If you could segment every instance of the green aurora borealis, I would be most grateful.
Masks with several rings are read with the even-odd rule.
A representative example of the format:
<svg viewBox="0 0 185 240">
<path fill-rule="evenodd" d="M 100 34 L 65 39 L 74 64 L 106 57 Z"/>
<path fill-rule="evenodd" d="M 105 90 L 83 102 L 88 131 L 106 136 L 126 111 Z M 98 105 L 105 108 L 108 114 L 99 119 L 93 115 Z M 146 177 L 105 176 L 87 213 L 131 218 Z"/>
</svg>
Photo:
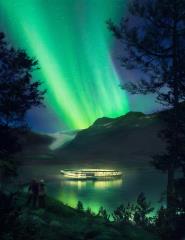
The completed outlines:
<svg viewBox="0 0 185 240">
<path fill-rule="evenodd" d="M 39 72 L 35 76 L 43 81 L 44 88 L 48 90 L 46 98 L 46 103 L 48 107 L 53 109 L 66 128 L 71 129 L 78 129 L 85 128 L 92 124 L 96 119 L 104 116 L 109 117 L 117 117 L 129 111 L 127 96 L 120 88 L 120 80 L 115 68 L 111 55 L 113 44 L 113 38 L 106 27 L 105 21 L 110 18 L 114 20 L 119 20 L 123 14 L 124 6 L 124 1 L 116 0 L 1 0 L 0 7 L 4 15 L 0 17 L 4 20 L 4 25 L 9 39 L 18 47 L 26 49 L 30 56 L 34 56 L 38 59 L 40 68 Z"/>
</svg>

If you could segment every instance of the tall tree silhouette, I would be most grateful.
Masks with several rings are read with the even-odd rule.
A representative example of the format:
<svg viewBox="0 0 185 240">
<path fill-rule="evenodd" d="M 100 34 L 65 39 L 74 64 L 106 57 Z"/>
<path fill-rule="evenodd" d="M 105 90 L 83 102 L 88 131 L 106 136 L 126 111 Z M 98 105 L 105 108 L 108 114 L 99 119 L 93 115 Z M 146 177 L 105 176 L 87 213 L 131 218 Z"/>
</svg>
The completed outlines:
<svg viewBox="0 0 185 240">
<path fill-rule="evenodd" d="M 0 170 L 1 176 L 10 174 L 11 175 L 15 173 L 17 164 L 13 158 L 13 155 L 21 149 L 18 134 L 19 136 L 21 130 L 26 127 L 25 116 L 28 110 L 35 106 L 39 106 L 42 102 L 45 92 L 45 91 L 40 90 L 41 82 L 37 81 L 32 81 L 32 72 L 38 68 L 38 63 L 35 59 L 28 56 L 25 51 L 21 50 L 17 50 L 9 45 L 5 40 L 4 34 L 0 32 Z"/>
<path fill-rule="evenodd" d="M 122 66 L 128 70 L 136 70 L 138 74 L 135 81 L 126 83 L 123 88 L 134 94 L 146 94 L 150 93 L 154 94 L 159 102 L 167 107 L 173 109 L 161 115 L 166 124 L 166 128 L 160 133 L 160 137 L 166 142 L 166 153 L 155 156 L 153 162 L 154 166 L 162 171 L 166 171 L 168 175 L 167 192 L 167 203 L 168 209 L 173 209 L 175 205 L 175 173 L 178 168 L 184 169 L 184 155 L 185 151 L 184 147 L 185 133 L 185 115 L 181 104 L 185 99 L 185 21 L 185 0 L 132 0 L 128 5 L 126 16 L 120 24 L 114 24 L 110 19 L 107 23 L 110 30 L 117 39 L 121 42 L 123 49 L 121 60 Z"/>
</svg>

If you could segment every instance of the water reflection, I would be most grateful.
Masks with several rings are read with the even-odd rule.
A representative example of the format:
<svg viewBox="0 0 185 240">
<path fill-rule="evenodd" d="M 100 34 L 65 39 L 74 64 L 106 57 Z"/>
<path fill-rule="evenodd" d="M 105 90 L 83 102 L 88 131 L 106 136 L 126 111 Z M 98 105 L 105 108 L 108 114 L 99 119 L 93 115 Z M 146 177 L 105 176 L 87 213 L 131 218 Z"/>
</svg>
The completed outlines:
<svg viewBox="0 0 185 240">
<path fill-rule="evenodd" d="M 165 191 L 164 190 L 166 185 L 166 176 L 150 168 L 140 169 L 122 169 L 125 174 L 123 180 L 119 179 L 111 181 L 78 181 L 62 180 L 62 175 L 57 173 L 61 166 L 44 166 L 46 165 L 40 167 L 36 166 L 31 168 L 27 167 L 22 173 L 24 179 L 28 181 L 33 178 L 39 179 L 44 178 L 46 181 L 47 191 L 48 195 L 55 198 L 72 207 L 76 207 L 78 201 L 83 202 L 85 208 L 89 207 L 95 212 L 97 212 L 101 206 L 105 207 L 109 212 L 113 212 L 113 210 L 121 204 L 130 202 L 134 203 L 136 200 L 140 192 L 144 192 L 148 200 L 152 202 L 154 205 L 158 202 L 161 197 L 161 193 Z"/>
<path fill-rule="evenodd" d="M 84 181 L 76 180 L 78 181 L 70 180 L 63 180 L 61 184 L 64 185 L 64 184 L 66 185 L 75 187 L 79 189 L 86 188 L 88 186 L 95 187 L 93 188 L 100 189 L 104 189 L 108 188 L 119 187 L 121 186 L 123 182 L 122 177 L 121 179 L 100 181 Z"/>
<path fill-rule="evenodd" d="M 58 188 L 58 193 L 55 192 L 55 197 L 59 200 L 68 205 L 72 207 L 76 207 L 78 202 L 79 201 L 83 202 L 84 206 L 86 209 L 89 207 L 95 212 L 97 213 L 101 205 L 109 209 L 110 209 L 113 201 L 116 201 L 115 198 L 118 199 L 123 182 L 122 179 L 115 179 L 117 180 L 101 181 L 82 181 L 62 180 L 60 183 L 60 188 Z M 116 205 L 118 204 L 117 202 Z"/>
<path fill-rule="evenodd" d="M 110 188 L 114 188 L 113 187 L 117 188 L 121 186 L 123 182 L 122 178 L 120 179 L 109 181 L 98 181 L 94 182 L 94 187 L 98 189 L 103 189 L 112 187 Z"/>
</svg>

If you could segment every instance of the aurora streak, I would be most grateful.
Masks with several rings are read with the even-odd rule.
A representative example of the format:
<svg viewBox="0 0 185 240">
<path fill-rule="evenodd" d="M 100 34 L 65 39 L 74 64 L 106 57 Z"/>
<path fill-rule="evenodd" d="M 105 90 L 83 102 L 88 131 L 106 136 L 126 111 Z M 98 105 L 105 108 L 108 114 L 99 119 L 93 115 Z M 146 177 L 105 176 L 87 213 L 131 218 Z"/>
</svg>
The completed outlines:
<svg viewBox="0 0 185 240">
<path fill-rule="evenodd" d="M 97 118 L 104 117 L 117 117 L 129 111 L 127 96 L 120 88 L 120 79 L 115 69 L 111 54 L 113 42 L 113 38 L 106 28 L 105 21 L 110 18 L 120 20 L 124 7 L 124 1 L 116 0 L 3 0 L 0 4 L 3 14 L 4 24 L 6 28 L 6 34 L 17 47 L 26 49 L 29 55 L 34 56 L 38 59 L 41 70 L 35 76 L 43 81 L 45 87 L 48 91 L 46 98 L 46 104 L 55 111 L 59 118 L 65 125 L 69 129 L 78 129 L 85 128 L 92 124 Z"/>
</svg>

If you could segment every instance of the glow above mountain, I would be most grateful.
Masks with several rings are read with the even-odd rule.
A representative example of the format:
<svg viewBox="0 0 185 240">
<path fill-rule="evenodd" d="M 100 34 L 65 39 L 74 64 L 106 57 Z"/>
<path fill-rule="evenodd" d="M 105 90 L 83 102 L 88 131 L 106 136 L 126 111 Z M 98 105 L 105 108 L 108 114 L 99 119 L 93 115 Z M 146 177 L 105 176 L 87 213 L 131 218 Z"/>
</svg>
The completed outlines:
<svg viewBox="0 0 185 240">
<path fill-rule="evenodd" d="M 105 116 L 108 117 L 116 117 L 128 112 L 128 103 L 126 95 L 120 88 L 120 80 L 115 68 L 111 56 L 112 42 L 113 38 L 106 28 L 105 22 L 109 17 L 118 21 L 123 13 L 125 2 L 117 0 L 61 0 L 9 0 L 7 1 L 1 1 L 0 5 L 3 16 L 4 25 L 8 36 L 16 46 L 26 49 L 31 56 L 35 56 L 39 61 L 39 65 L 41 69 L 35 76 L 43 81 L 43 87 L 47 89 L 46 103 L 48 107 L 53 109 L 58 117 L 68 129 L 79 129 L 87 127 L 98 118 Z"/>
</svg>

